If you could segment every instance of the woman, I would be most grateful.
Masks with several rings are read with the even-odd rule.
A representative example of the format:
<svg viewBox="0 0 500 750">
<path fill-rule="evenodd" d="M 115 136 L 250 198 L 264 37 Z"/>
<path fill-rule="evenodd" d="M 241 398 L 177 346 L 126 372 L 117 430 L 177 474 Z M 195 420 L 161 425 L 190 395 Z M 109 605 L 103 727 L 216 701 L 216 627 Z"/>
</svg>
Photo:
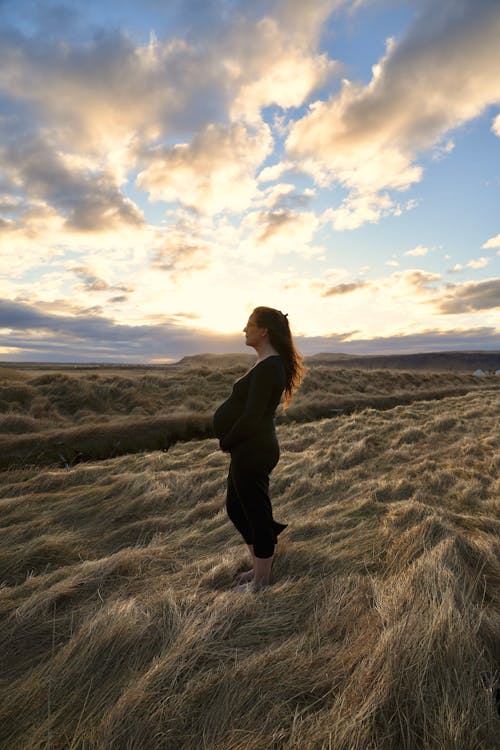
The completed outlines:
<svg viewBox="0 0 500 750">
<path fill-rule="evenodd" d="M 253 561 L 253 568 L 239 576 L 240 589 L 260 590 L 269 584 L 274 551 L 278 534 L 287 526 L 274 521 L 269 494 L 269 476 L 279 459 L 279 447 L 275 431 L 274 416 L 282 395 L 285 391 L 284 407 L 288 404 L 303 375 L 302 358 L 295 349 L 287 317 L 281 311 L 267 307 L 256 307 L 250 316 L 244 330 L 247 345 L 255 348 L 258 357 L 252 368 L 234 384 L 231 396 L 216 411 L 214 417 L 214 432 L 219 439 L 221 449 L 231 455 L 227 484 L 226 508 L 229 517 L 247 544 Z"/>
</svg>

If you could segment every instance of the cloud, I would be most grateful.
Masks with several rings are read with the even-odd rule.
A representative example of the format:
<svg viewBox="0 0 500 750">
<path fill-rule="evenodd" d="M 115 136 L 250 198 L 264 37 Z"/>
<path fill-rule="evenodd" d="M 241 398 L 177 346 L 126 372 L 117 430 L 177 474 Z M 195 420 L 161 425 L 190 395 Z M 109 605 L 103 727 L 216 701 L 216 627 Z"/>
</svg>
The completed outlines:
<svg viewBox="0 0 500 750">
<path fill-rule="evenodd" d="M 493 122 L 492 129 L 493 132 L 499 137 L 500 137 L 500 114 L 495 117 L 495 118 Z"/>
<path fill-rule="evenodd" d="M 446 351 L 475 350 L 498 350 L 498 330 L 493 327 L 486 327 L 440 330 L 429 328 L 416 333 L 387 336 L 379 336 L 371 338 L 355 338 L 350 334 L 334 338 L 326 337 L 310 337 L 300 342 L 301 350 L 306 354 L 313 354 L 318 352 L 333 351 L 355 355 L 394 354 Z"/>
<path fill-rule="evenodd" d="M 1 348 L 9 350 L 9 359 L 37 361 L 145 362 L 153 360 L 172 359 L 195 352 L 215 350 L 221 352 L 237 351 L 242 349 L 240 334 L 229 336 L 219 335 L 208 332 L 199 332 L 178 324 L 175 316 L 165 318 L 163 322 L 152 325 L 121 325 L 104 316 L 97 314 L 58 315 L 46 313 L 34 306 L 18 302 L 0 301 L 0 326 L 13 331 L 4 337 Z"/>
<path fill-rule="evenodd" d="M 191 45 L 180 39 L 157 40 L 154 36 L 147 45 L 136 44 L 124 31 L 95 31 L 93 37 L 68 44 L 65 39 L 45 39 L 42 34 L 32 37 L 24 36 L 17 31 L 6 29 L 0 38 L 0 85 L 14 100 L 25 104 L 43 127 L 56 129 L 58 140 L 67 147 L 100 154 L 103 149 L 127 144 L 135 134 L 149 140 L 171 130 L 193 129 L 222 114 L 227 106 L 227 91 L 220 83 L 225 77 L 222 62 L 215 54 L 215 50 Z"/>
<path fill-rule="evenodd" d="M 262 108 L 271 104 L 276 104 L 284 108 L 299 107 L 313 91 L 329 77 L 337 73 L 339 69 L 338 64 L 328 59 L 327 54 L 318 54 L 311 49 L 311 34 L 298 27 L 291 31 L 290 26 L 283 28 L 280 23 L 280 19 L 267 16 L 258 22 L 250 37 L 245 23 L 244 33 L 231 40 L 237 51 L 235 60 L 228 63 L 234 65 L 233 69 L 242 75 L 242 85 L 230 109 L 232 119 L 242 118 L 250 122 L 257 116 Z M 242 47 L 245 51 L 243 66 L 241 57 Z M 289 13 L 289 18 L 295 18 Z"/>
<path fill-rule="evenodd" d="M 296 189 L 294 185 L 287 185 L 277 184 L 270 192 L 266 199 L 266 204 L 271 206 L 275 210 L 292 210 L 305 208 L 310 204 L 315 194 L 315 189 L 307 188 L 300 192 Z"/>
<path fill-rule="evenodd" d="M 334 229 L 339 231 L 348 230 L 353 230 L 361 226 L 365 223 L 377 223 L 381 217 L 398 212 L 398 208 L 394 207 L 393 200 L 386 194 L 379 194 L 373 193 L 361 194 L 356 191 L 346 197 L 338 209 L 327 209 L 324 213 L 322 219 L 331 222 Z"/>
<path fill-rule="evenodd" d="M 491 238 L 485 242 L 482 246 L 483 249 L 498 248 L 500 248 L 500 234 L 497 234 L 497 235 Z"/>
<path fill-rule="evenodd" d="M 447 133 L 482 113 L 489 105 L 500 102 L 500 79 L 497 74 L 500 63 L 500 6 L 496 0 L 479 0 L 475 3 L 453 0 L 437 6 L 430 0 L 425 0 L 406 35 L 400 40 L 389 40 L 385 56 L 373 68 L 372 78 L 367 85 L 345 81 L 342 90 L 328 100 L 315 102 L 304 117 L 292 125 L 287 142 L 288 158 L 316 162 L 322 170 L 356 194 L 372 194 L 388 189 L 403 190 L 421 179 L 423 169 L 415 162 L 421 152 L 438 146 Z"/>
<path fill-rule="evenodd" d="M 159 147 L 149 152 L 145 158 L 150 162 L 149 166 L 138 175 L 137 184 L 143 189 L 149 191 L 152 200 L 177 201 L 204 214 L 215 214 L 225 210 L 242 211 L 248 207 L 257 194 L 256 170 L 272 149 L 272 140 L 269 127 L 262 122 L 254 129 L 239 123 L 229 126 L 210 124 L 188 144 L 178 144 L 172 147 Z"/>
<path fill-rule="evenodd" d="M 379 300 L 380 304 L 387 299 L 396 300 L 399 307 L 403 304 L 410 307 L 416 303 L 419 307 L 423 304 L 432 303 L 439 289 L 439 284 L 442 275 L 415 268 L 395 271 L 386 277 L 381 277 L 377 282 L 378 291 L 380 295 Z M 398 261 L 388 261 L 386 265 L 392 266 Z"/>
<path fill-rule="evenodd" d="M 328 287 L 322 292 L 321 296 L 326 297 L 349 294 L 367 286 L 369 282 L 363 281 L 355 281 L 357 282 L 343 283 Z"/>
<path fill-rule="evenodd" d="M 250 235 L 246 239 L 244 244 L 251 252 L 251 248 L 264 249 L 267 257 L 271 258 L 273 253 L 297 253 L 305 257 L 324 252 L 322 247 L 316 247 L 311 244 L 315 234 L 321 223 L 313 211 L 298 211 L 291 209 L 279 209 L 267 211 L 254 212 L 246 217 L 245 225 L 251 229 Z"/>
<path fill-rule="evenodd" d="M 293 162 L 282 161 L 276 164 L 265 167 L 258 175 L 258 182 L 269 182 L 277 180 L 281 178 L 284 173 L 295 168 Z"/>
<path fill-rule="evenodd" d="M 193 218 L 187 216 L 178 220 L 168 227 L 164 239 L 157 252 L 153 263 L 154 267 L 170 273 L 172 280 L 182 275 L 208 268 L 211 252 L 210 244 L 202 237 L 203 227 Z"/>
<path fill-rule="evenodd" d="M 429 248 L 426 247 L 421 245 L 417 245 L 417 246 L 405 252 L 404 254 L 410 256 L 426 256 L 429 252 Z"/>
<path fill-rule="evenodd" d="M 440 312 L 444 314 L 456 314 L 473 312 L 492 309 L 500 307 L 500 277 L 479 282 L 466 282 L 460 285 L 451 285 L 447 286 L 444 296 L 440 301 L 438 307 Z"/>
<path fill-rule="evenodd" d="M 183 314 L 171 315 L 150 325 L 121 325 L 99 314 L 57 315 L 46 313 L 34 306 L 18 302 L 0 301 L 0 326 L 11 331 L 3 337 L 1 352 L 3 359 L 11 361 L 92 362 L 142 363 L 175 360 L 187 354 L 207 352 L 220 353 L 248 351 L 242 343 L 241 334 L 225 335 L 195 330 L 178 322 L 184 318 Z M 295 336 L 298 349 L 305 354 L 333 351 L 355 354 L 381 354 L 469 349 L 498 349 L 498 332 L 492 326 L 440 331 L 429 329 L 408 335 L 366 338 L 356 338 L 356 330 L 315 337 Z"/>
<path fill-rule="evenodd" d="M 113 290 L 124 292 L 129 292 L 133 291 L 132 287 L 120 285 L 111 285 L 86 266 L 75 266 L 70 268 L 82 281 L 83 290 L 87 292 L 97 292 Z M 112 300 L 117 301 L 116 297 Z M 126 298 L 120 298 L 120 300 Z"/>
<path fill-rule="evenodd" d="M 24 135 L 11 142 L 4 140 L 5 145 L 0 146 L 0 156 L 5 174 L 14 185 L 21 186 L 26 198 L 24 205 L 27 210 L 38 202 L 57 211 L 64 220 L 65 228 L 75 231 L 93 231 L 106 230 L 126 224 L 140 226 L 144 220 L 141 212 L 135 204 L 123 194 L 114 182 L 111 175 L 102 170 L 96 174 L 89 169 L 83 169 L 78 165 L 74 166 L 66 162 L 57 145 L 49 140 L 49 136 L 33 135 Z M 26 210 L 23 217 L 22 211 L 17 218 L 21 225 L 26 218 Z M 16 209 L 22 208 L 23 203 L 18 197 Z"/>
<path fill-rule="evenodd" d="M 169 35 L 162 39 L 152 32 L 146 44 L 118 27 L 127 17 L 126 2 L 116 14 L 110 8 L 111 30 L 89 25 L 93 8 L 31 7 L 19 2 L 17 11 L 7 11 L 0 32 L 0 87 L 8 117 L 0 117 L 5 147 L 0 156 L 9 180 L 7 199 L 13 199 L 20 190 L 28 205 L 39 199 L 61 215 L 68 230 L 99 231 L 121 224 L 141 224 L 142 212 L 121 188 L 137 170 L 141 174 L 138 183 L 155 200 L 178 201 L 204 213 L 245 210 L 259 193 L 254 174 L 273 148 L 270 129 L 261 120 L 261 109 L 272 104 L 284 108 L 299 107 L 315 89 L 337 71 L 338 65 L 318 49 L 323 23 L 335 8 L 348 4 L 348 0 L 319 0 L 309 5 L 289 0 L 269 0 L 253 4 L 224 5 L 208 1 L 169 4 Z M 159 22 L 158 7 L 145 3 L 144 18 L 151 14 L 151 29 Z M 30 33 L 20 31 L 23 8 L 31 26 Z"/>
<path fill-rule="evenodd" d="M 491 258 L 483 257 L 479 257 L 481 258 L 471 260 L 466 264 L 468 268 L 476 269 L 480 269 L 485 267 L 491 262 Z"/>
<path fill-rule="evenodd" d="M 107 282 L 100 278 L 85 267 L 81 266 L 70 269 L 82 279 L 84 288 L 87 291 L 104 291 L 109 290 L 110 286 Z"/>
</svg>

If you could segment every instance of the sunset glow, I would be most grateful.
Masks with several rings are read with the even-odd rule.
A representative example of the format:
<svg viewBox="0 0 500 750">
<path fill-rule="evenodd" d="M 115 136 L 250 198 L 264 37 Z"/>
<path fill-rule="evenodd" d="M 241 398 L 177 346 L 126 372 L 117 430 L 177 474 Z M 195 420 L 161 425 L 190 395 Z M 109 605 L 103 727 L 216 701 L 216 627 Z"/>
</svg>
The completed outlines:
<svg viewBox="0 0 500 750">
<path fill-rule="evenodd" d="M 0 3 L 0 360 L 77 361 L 162 362 L 201 352 L 245 351 L 242 329 L 254 305 L 269 305 L 287 312 L 302 352 L 373 353 L 500 348 L 500 44 L 500 5 L 497 0 L 452 0 L 442 5 L 426 0 L 264 0 L 255 3 L 221 0 L 171 2 L 8 2 Z"/>
</svg>

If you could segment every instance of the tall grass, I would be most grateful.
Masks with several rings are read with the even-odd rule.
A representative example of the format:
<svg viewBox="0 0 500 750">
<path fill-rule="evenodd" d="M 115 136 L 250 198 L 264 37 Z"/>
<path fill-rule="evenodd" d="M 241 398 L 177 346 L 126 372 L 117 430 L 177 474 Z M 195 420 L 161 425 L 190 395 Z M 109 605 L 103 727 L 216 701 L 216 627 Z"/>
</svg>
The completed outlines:
<svg viewBox="0 0 500 750">
<path fill-rule="evenodd" d="M 399 406 L 389 411 L 369 410 L 309 423 L 278 426 L 283 455 L 271 481 L 275 517 L 290 524 L 277 546 L 271 587 L 255 595 L 233 591 L 234 573 L 246 567 L 246 548 L 224 514 L 224 488 L 227 460 L 212 439 L 174 445 L 168 453 L 156 452 L 79 465 L 69 469 L 17 470 L 0 474 L 1 553 L 0 624 L 0 744 L 10 750 L 67 749 L 235 750 L 292 749 L 378 750 L 463 748 L 469 750 L 495 750 L 500 722 L 491 693 L 500 667 L 500 534 L 498 390 L 485 389 L 479 393 Z"/>
<path fill-rule="evenodd" d="M 170 447 L 176 441 L 210 435 L 210 414 L 230 393 L 234 380 L 245 372 L 245 365 L 234 365 L 223 370 L 202 366 L 169 370 L 162 374 L 48 373 L 29 376 L 23 372 L 18 381 L 9 369 L 0 370 L 0 470 L 22 465 L 72 464 L 77 461 L 111 457 L 125 453 Z M 367 408 L 385 409 L 419 400 L 439 399 L 494 385 L 490 378 L 484 381 L 465 374 L 351 370 L 322 366 L 310 368 L 286 415 L 278 414 L 278 422 L 306 421 Z"/>
</svg>

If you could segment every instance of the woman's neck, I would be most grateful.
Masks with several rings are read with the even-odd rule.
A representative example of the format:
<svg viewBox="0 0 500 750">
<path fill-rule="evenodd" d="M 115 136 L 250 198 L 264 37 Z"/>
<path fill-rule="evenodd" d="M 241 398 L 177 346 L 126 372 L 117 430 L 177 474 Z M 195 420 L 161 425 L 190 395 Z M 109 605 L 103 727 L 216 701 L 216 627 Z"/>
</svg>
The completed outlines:
<svg viewBox="0 0 500 750">
<path fill-rule="evenodd" d="M 257 363 L 270 356 L 277 355 L 279 354 L 269 342 L 265 342 L 261 345 L 254 347 L 257 353 Z"/>
</svg>

